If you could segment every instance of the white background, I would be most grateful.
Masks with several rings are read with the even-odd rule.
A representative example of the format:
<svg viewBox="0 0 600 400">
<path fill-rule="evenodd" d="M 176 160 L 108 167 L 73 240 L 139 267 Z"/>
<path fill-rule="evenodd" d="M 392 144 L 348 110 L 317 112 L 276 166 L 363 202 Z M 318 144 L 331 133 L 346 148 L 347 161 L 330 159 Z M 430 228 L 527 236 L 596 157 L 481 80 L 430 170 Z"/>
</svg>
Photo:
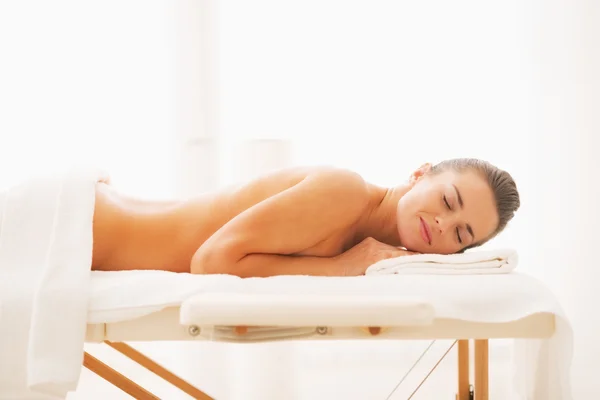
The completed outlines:
<svg viewBox="0 0 600 400">
<path fill-rule="evenodd" d="M 573 322 L 576 343 L 573 373 L 574 399 L 592 398 L 600 389 L 596 376 L 600 347 L 596 341 L 600 325 L 596 305 L 600 300 L 595 248 L 598 223 L 598 179 L 600 54 L 599 4 L 591 0 L 509 1 L 302 1 L 144 1 L 136 0 L 76 1 L 0 1 L 0 187 L 5 188 L 29 176 L 77 164 L 92 164 L 109 170 L 115 187 L 140 197 L 165 198 L 214 187 L 244 176 L 238 147 L 247 140 L 278 139 L 289 153 L 286 164 L 333 164 L 354 169 L 370 181 L 384 185 L 398 184 L 423 163 L 463 156 L 484 158 L 513 173 L 521 192 L 523 206 L 505 233 L 490 245 L 518 247 L 521 257 L 519 268 L 540 278 L 554 290 Z M 265 345 L 248 348 L 207 343 L 191 349 L 173 344 L 145 346 L 146 350 L 220 399 L 255 398 L 349 399 L 384 398 L 425 343 L 360 343 Z M 453 359 L 446 361 L 420 398 L 454 399 Z M 509 373 L 503 346 L 492 350 L 492 399 L 506 399 Z M 84 371 L 81 388 L 72 398 L 117 398 L 120 393 Z M 91 350 L 143 379 L 145 375 L 103 349 L 91 346 Z M 155 388 L 169 398 L 177 397 L 161 385 Z"/>
</svg>

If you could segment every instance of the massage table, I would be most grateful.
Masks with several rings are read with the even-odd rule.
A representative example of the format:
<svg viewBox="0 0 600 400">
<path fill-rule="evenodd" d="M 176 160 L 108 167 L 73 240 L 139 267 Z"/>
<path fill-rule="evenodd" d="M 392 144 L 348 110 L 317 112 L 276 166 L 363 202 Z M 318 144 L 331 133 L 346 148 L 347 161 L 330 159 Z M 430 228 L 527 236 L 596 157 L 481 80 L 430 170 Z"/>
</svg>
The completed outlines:
<svg viewBox="0 0 600 400">
<path fill-rule="evenodd" d="M 514 273 L 499 275 L 462 276 L 386 275 L 346 278 L 300 277 L 282 276 L 278 277 L 242 279 L 231 276 L 202 276 L 151 271 L 94 273 L 91 312 L 86 334 L 87 343 L 105 343 L 176 386 L 195 399 L 213 399 L 210 395 L 191 385 L 130 346 L 126 342 L 210 340 L 224 342 L 247 343 L 264 341 L 319 340 L 422 340 L 453 339 L 458 352 L 456 400 L 484 400 L 488 400 L 488 341 L 492 339 L 549 339 L 556 333 L 557 314 L 552 305 L 541 306 L 539 293 L 544 291 L 543 285 L 527 275 Z M 154 395 L 87 353 L 84 358 L 84 366 L 137 399 L 158 399 Z M 470 351 L 474 349 L 474 382 L 470 382 Z M 121 297 L 119 304 L 106 301 Z"/>
<path fill-rule="evenodd" d="M 109 177 L 96 169 L 75 169 L 62 174 L 36 178 L 0 193 L 0 395 L 0 399 L 63 399 L 78 386 L 82 364 L 140 400 L 157 398 L 83 351 L 85 342 L 104 342 L 201 400 L 211 398 L 125 344 L 130 341 L 213 341 L 246 342 L 285 340 L 338 340 L 353 339 L 376 340 L 453 339 L 458 343 L 458 400 L 466 400 L 469 395 L 469 343 L 473 343 L 475 355 L 475 400 L 485 400 L 488 395 L 488 340 L 499 338 L 514 338 L 516 390 L 525 400 L 571 400 L 569 369 L 572 347 L 570 325 L 553 293 L 533 277 L 516 272 L 516 252 L 491 252 L 471 251 L 458 255 L 415 255 L 380 261 L 368 269 L 364 277 L 337 277 L 283 276 L 243 279 L 230 275 L 198 275 L 160 271 L 126 271 L 110 272 L 90 271 L 93 246 L 93 223 L 96 183 Z"/>
</svg>

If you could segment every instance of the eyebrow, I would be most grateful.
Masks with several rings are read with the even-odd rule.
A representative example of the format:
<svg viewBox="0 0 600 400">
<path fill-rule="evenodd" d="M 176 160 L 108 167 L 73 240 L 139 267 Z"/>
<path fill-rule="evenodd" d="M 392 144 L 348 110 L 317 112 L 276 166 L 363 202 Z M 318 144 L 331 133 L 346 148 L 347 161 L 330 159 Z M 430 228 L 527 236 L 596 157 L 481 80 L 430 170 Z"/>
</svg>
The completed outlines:
<svg viewBox="0 0 600 400">
<path fill-rule="evenodd" d="M 454 189 L 455 189 L 460 207 L 462 209 L 464 205 L 463 200 L 461 196 L 460 192 L 456 186 L 456 185 L 453 184 Z M 467 230 L 471 236 L 473 241 L 475 238 L 472 228 L 468 223 L 466 226 Z"/>
</svg>

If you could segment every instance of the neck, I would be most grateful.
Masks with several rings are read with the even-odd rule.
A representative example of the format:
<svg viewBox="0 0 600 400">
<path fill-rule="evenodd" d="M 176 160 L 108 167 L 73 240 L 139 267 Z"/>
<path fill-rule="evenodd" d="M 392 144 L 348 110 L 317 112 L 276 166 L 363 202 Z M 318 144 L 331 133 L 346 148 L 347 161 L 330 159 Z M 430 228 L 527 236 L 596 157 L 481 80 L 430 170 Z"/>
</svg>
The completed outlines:
<svg viewBox="0 0 600 400">
<path fill-rule="evenodd" d="M 371 198 L 368 211 L 364 215 L 357 227 L 357 231 L 355 237 L 355 242 L 359 243 L 368 237 L 371 237 L 383 243 L 395 246 L 401 246 L 397 226 L 397 205 L 399 200 L 409 189 L 408 185 L 397 186 L 399 187 L 387 188 L 372 186 L 371 191 Z"/>
</svg>

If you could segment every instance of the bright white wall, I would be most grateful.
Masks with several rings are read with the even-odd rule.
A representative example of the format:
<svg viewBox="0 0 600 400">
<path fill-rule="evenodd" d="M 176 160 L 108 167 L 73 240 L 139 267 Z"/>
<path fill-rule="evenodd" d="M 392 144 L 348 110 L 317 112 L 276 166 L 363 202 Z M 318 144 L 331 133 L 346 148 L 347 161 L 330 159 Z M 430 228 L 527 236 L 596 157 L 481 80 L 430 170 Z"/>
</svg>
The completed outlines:
<svg viewBox="0 0 600 400">
<path fill-rule="evenodd" d="M 100 165 L 113 174 L 114 185 L 135 194 L 154 197 L 168 196 L 173 193 L 174 151 L 172 136 L 175 110 L 173 33 L 168 2 L 118 1 L 86 2 L 61 0 L 49 1 L 0 2 L 0 185 L 5 187 L 42 170 L 62 169 L 72 164 Z"/>
<path fill-rule="evenodd" d="M 537 165 L 532 175 L 536 176 L 533 185 L 537 207 L 532 215 L 535 221 L 531 241 L 538 252 L 536 273 L 553 288 L 567 311 L 575 331 L 575 349 L 572 370 L 574 399 L 595 398 L 600 391 L 600 383 L 597 378 L 600 349 L 597 339 L 600 328 L 600 316 L 596 306 L 600 301 L 599 286 L 600 274 L 596 260 L 597 239 L 596 228 L 600 222 L 600 192 L 597 187 L 600 164 L 598 159 L 600 122 L 600 31 L 598 24 L 600 17 L 600 4 L 589 0 L 567 1 L 555 1 L 536 3 L 533 31 L 535 39 L 532 51 L 536 55 L 534 68 L 537 97 L 534 130 L 537 146 L 532 148 Z"/>
<path fill-rule="evenodd" d="M 516 1 L 494 2 L 428 0 L 423 2 L 374 1 L 368 2 L 309 1 L 292 3 L 269 0 L 216 2 L 207 0 L 82 2 L 61 0 L 0 2 L 0 188 L 36 173 L 81 162 L 103 166 L 112 172 L 115 187 L 143 197 L 171 197 L 241 177 L 235 151 L 247 139 L 280 139 L 292 142 L 293 158 L 281 163 L 327 163 L 353 168 L 375 183 L 394 185 L 424 162 L 459 156 L 483 157 L 509 170 L 517 179 L 524 202 L 520 214 L 493 246 L 516 246 L 522 255 L 520 269 L 540 277 L 558 294 L 574 324 L 576 343 L 573 370 L 575 398 L 589 398 L 600 389 L 594 377 L 600 348 L 595 340 L 600 327 L 597 311 L 599 274 L 594 262 L 595 228 L 599 224 L 597 179 L 600 122 L 599 7 L 593 0 Z M 266 387 L 278 398 L 290 398 L 299 385 L 314 399 L 307 385 L 314 383 L 321 394 L 332 396 L 387 392 L 406 365 L 402 360 L 417 354 L 424 344 L 339 344 L 328 346 L 256 346 L 249 348 L 202 344 L 192 352 L 169 344 L 145 349 L 224 398 L 235 398 L 236 393 L 251 397 Z M 118 393 L 86 375 L 82 398 L 115 398 Z M 501 347 L 492 355 L 500 375 L 507 371 Z M 436 383 L 451 395 L 454 381 L 444 374 Z M 327 376 L 319 368 L 341 362 L 346 368 Z M 199 169 L 220 165 L 219 175 L 196 174 Z M 354 379 L 338 390 L 335 381 L 351 375 L 367 379 Z M 502 386 L 495 387 L 496 398 L 503 398 Z M 191 148 L 188 143 L 205 143 L 205 148 Z M 142 377 L 142 372 L 122 364 L 124 368 Z M 266 379 L 283 378 L 276 387 Z M 175 395 L 159 386 L 169 399 Z M 261 357 L 259 368 L 251 356 Z"/>
</svg>

